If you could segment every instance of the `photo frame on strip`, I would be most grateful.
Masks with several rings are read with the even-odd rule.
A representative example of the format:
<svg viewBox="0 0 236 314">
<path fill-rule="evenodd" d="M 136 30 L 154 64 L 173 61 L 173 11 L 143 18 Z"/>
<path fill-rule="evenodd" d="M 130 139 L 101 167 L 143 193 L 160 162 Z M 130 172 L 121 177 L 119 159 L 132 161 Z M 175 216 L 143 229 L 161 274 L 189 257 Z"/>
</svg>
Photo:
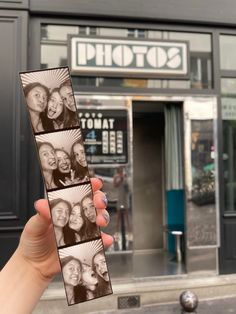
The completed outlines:
<svg viewBox="0 0 236 314">
<path fill-rule="evenodd" d="M 77 113 L 75 99 L 68 67 L 55 68 L 25 72 L 20 72 L 20 77 L 37 150 L 39 162 L 49 204 L 54 231 L 63 278 L 68 305 L 71 305 L 112 294 L 112 289 L 103 246 L 100 229 L 96 224 L 96 211 L 93 201 L 93 195 L 86 158 L 86 156 L 79 119 Z M 86 281 L 89 280 L 90 286 Z"/>
</svg>

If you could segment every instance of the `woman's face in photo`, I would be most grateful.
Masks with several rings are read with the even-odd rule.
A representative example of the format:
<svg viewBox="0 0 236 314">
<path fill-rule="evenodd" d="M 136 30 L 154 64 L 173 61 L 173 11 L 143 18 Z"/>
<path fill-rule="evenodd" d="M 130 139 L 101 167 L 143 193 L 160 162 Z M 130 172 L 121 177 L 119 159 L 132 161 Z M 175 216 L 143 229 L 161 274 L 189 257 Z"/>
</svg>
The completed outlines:
<svg viewBox="0 0 236 314">
<path fill-rule="evenodd" d="M 78 143 L 79 144 L 75 144 L 73 148 L 73 152 L 75 156 L 76 161 L 82 166 L 85 167 L 87 166 L 86 158 L 83 146 L 82 145 Z"/>
<path fill-rule="evenodd" d="M 105 258 L 103 254 L 97 254 L 94 258 L 94 264 L 97 274 L 101 277 L 106 281 L 109 281 L 109 277 L 106 263 Z"/>
<path fill-rule="evenodd" d="M 66 107 L 70 110 L 74 112 L 76 111 L 76 109 L 74 99 L 72 88 L 69 86 L 62 86 L 60 89 L 60 94 Z"/>
<path fill-rule="evenodd" d="M 34 111 L 40 113 L 44 111 L 46 107 L 47 103 L 47 94 L 45 89 L 41 86 L 35 86 L 35 87 L 31 89 L 26 97 L 27 103 L 28 106 L 31 111 Z"/>
<path fill-rule="evenodd" d="M 82 227 L 84 223 L 81 213 L 81 206 L 77 204 L 72 209 L 71 214 L 69 218 L 69 227 L 74 230 L 77 231 L 79 231 Z"/>
<path fill-rule="evenodd" d="M 47 113 L 47 117 L 50 119 L 57 119 L 61 114 L 63 110 L 63 105 L 64 107 L 63 101 L 59 93 L 60 92 L 53 92 L 50 96 L 48 103 Z"/>
<path fill-rule="evenodd" d="M 55 153 L 55 151 L 53 147 L 47 144 L 43 144 L 40 148 L 39 150 L 39 154 L 42 168 L 44 170 L 55 170 L 57 167 L 57 159 Z"/>
<path fill-rule="evenodd" d="M 65 283 L 69 285 L 75 286 L 78 285 L 81 278 L 81 270 L 80 265 L 78 261 L 72 259 L 72 260 L 65 265 L 62 270 L 63 275 Z"/>
<path fill-rule="evenodd" d="M 52 208 L 51 212 L 52 216 L 53 224 L 58 227 L 64 227 L 67 223 L 69 219 L 69 213 L 70 209 L 68 207 L 67 203 L 63 202 L 60 202 Z"/>
<path fill-rule="evenodd" d="M 84 199 L 82 204 L 82 208 L 84 212 L 85 215 L 90 222 L 95 223 L 96 221 L 96 212 L 92 199 L 89 197 L 88 197 Z"/>
<path fill-rule="evenodd" d="M 59 150 L 55 152 L 57 153 L 56 154 L 58 166 L 58 170 L 62 173 L 66 173 L 70 172 L 71 168 L 71 162 L 69 157 L 67 153 L 63 151 Z"/>
<path fill-rule="evenodd" d="M 91 266 L 83 264 L 82 267 L 82 276 L 83 286 L 85 286 L 85 288 L 91 291 L 97 290 L 96 289 L 98 285 L 98 280 L 96 275 L 94 271 L 93 271 Z"/>
</svg>

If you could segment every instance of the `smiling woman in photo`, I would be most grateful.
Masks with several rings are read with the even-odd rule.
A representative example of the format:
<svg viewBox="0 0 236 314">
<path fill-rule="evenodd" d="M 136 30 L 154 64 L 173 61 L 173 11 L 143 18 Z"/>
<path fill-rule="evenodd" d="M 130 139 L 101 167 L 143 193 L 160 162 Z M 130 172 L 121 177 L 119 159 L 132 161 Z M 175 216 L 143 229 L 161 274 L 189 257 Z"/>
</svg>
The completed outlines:
<svg viewBox="0 0 236 314">
<path fill-rule="evenodd" d="M 78 242 L 83 240 L 87 240 L 88 238 L 86 234 L 86 222 L 83 211 L 82 210 L 81 204 L 79 202 L 75 204 L 74 204 L 70 215 L 68 225 L 70 229 L 74 231 L 75 242 Z"/>
<path fill-rule="evenodd" d="M 75 172 L 75 178 L 77 178 L 78 182 L 82 182 L 90 180 L 89 179 L 89 175 L 87 165 L 86 157 L 85 153 L 84 148 L 80 141 L 78 140 L 72 145 L 71 152 L 71 157 L 72 167 Z"/>
<path fill-rule="evenodd" d="M 92 195 L 90 194 L 85 196 L 84 196 L 81 202 L 82 209 L 85 217 L 86 223 L 86 233 L 88 238 L 94 238 L 99 236 L 99 230 L 96 224 L 96 218 L 97 216 L 95 207 L 93 201 Z"/>
<path fill-rule="evenodd" d="M 52 200 L 50 203 L 52 219 L 53 222 L 56 239 L 57 245 L 58 247 L 63 246 L 67 244 L 64 238 L 64 229 L 66 226 L 68 222 L 71 211 L 71 207 L 70 203 L 65 200 L 59 198 L 59 199 Z"/>
<path fill-rule="evenodd" d="M 57 170 L 55 170 L 54 175 L 56 185 L 57 185 L 60 187 L 62 187 L 66 185 L 72 184 L 73 174 L 73 172 L 71 168 L 71 162 L 69 154 L 63 149 L 55 149 L 55 153 L 57 158 Z"/>
<path fill-rule="evenodd" d="M 92 267 L 94 271 L 97 275 L 98 281 L 97 295 L 99 296 L 104 295 L 111 293 L 111 288 L 109 276 L 106 262 L 104 254 L 105 253 L 101 250 L 94 255 L 92 261 Z"/>
<path fill-rule="evenodd" d="M 43 174 L 45 182 L 46 188 L 49 189 L 57 188 L 58 187 L 56 184 L 54 180 L 54 172 L 57 168 L 57 160 L 54 147 L 48 142 L 37 142 L 39 156 Z"/>
<path fill-rule="evenodd" d="M 64 128 L 64 113 L 65 109 L 63 101 L 59 92 L 59 89 L 53 89 L 50 95 L 49 100 L 47 106 L 47 116 L 52 122 L 52 129 L 56 129 L 55 130 Z"/>
<path fill-rule="evenodd" d="M 63 82 L 60 87 L 59 89 L 65 105 L 70 111 L 75 113 L 76 112 L 76 108 L 75 103 L 74 96 L 71 83 L 70 80 L 66 80 L 68 81 Z"/>
<path fill-rule="evenodd" d="M 52 121 L 50 126 L 50 121 L 48 127 L 55 130 L 66 128 L 73 127 L 78 125 L 78 121 L 77 117 L 76 112 L 72 112 L 74 119 L 70 119 L 71 112 L 70 111 L 65 104 L 63 98 L 59 92 L 59 88 L 54 88 L 56 89 L 53 89 L 50 95 L 46 111 L 48 119 Z"/>
<path fill-rule="evenodd" d="M 80 261 L 76 258 L 72 256 L 68 256 L 61 259 L 62 272 L 65 284 L 65 286 L 68 302 L 69 304 L 73 304 L 78 302 L 81 301 L 85 301 L 86 299 L 86 288 L 81 285 L 82 275 L 82 265 Z"/>
</svg>

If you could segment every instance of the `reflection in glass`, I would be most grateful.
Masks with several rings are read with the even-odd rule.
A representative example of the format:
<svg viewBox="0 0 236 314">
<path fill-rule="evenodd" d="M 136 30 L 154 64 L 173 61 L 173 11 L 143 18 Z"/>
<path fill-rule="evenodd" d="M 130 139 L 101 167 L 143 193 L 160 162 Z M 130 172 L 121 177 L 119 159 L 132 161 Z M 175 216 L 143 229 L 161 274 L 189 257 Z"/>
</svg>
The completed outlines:
<svg viewBox="0 0 236 314">
<path fill-rule="evenodd" d="M 192 175 L 192 184 L 193 182 L 192 191 L 192 201 L 198 205 L 211 204 L 215 204 L 215 193 L 214 160 L 213 131 L 212 120 L 191 120 L 191 153 Z"/>
<path fill-rule="evenodd" d="M 230 35 L 221 35 L 220 38 L 220 66 L 222 70 L 236 70 L 236 60 L 235 56 L 236 54 L 236 36 Z"/>
<path fill-rule="evenodd" d="M 224 96 L 228 98 L 231 96 L 234 97 L 236 96 L 236 79 L 232 78 L 228 79 L 229 78 L 224 78 L 222 79 L 221 80 L 221 92 L 222 96 Z"/>
<path fill-rule="evenodd" d="M 110 216 L 110 223 L 106 228 L 106 232 L 114 236 L 114 245 L 108 250 L 113 251 L 121 251 L 132 250 L 133 246 L 132 220 L 130 199 L 131 195 L 130 190 L 130 185 L 128 171 L 128 167 L 122 166 L 117 167 L 113 168 L 103 167 L 90 167 L 90 175 L 94 177 L 98 177 L 103 179 L 103 189 L 107 196 L 108 202 L 108 208 Z"/>
<path fill-rule="evenodd" d="M 41 28 L 41 40 L 45 40 L 62 41 L 67 41 L 67 38 L 68 34 L 71 34 L 75 35 L 79 33 L 79 28 L 78 26 L 74 26 L 56 25 L 49 25 L 43 24 Z"/>
<path fill-rule="evenodd" d="M 41 68 L 52 68 L 62 66 L 67 66 L 67 46 L 65 45 L 43 45 L 45 44 L 41 45 Z"/>
<path fill-rule="evenodd" d="M 130 153 L 127 154 L 128 164 L 119 164 L 113 152 L 114 162 L 110 162 L 110 164 L 89 164 L 90 177 L 98 177 L 103 179 L 103 189 L 106 194 L 108 201 L 108 208 L 110 216 L 110 222 L 105 231 L 113 236 L 115 241 L 113 246 L 108 249 L 111 252 L 133 250 L 133 240 L 132 217 L 131 190 L 131 172 Z M 92 96 L 82 95 L 75 95 L 79 117 L 84 112 L 87 117 L 91 114 L 91 110 L 100 114 L 104 113 L 109 110 L 109 114 L 122 123 L 119 126 L 123 125 L 122 115 L 121 111 L 128 110 L 128 122 L 129 120 L 130 101 L 123 97 L 115 96 L 96 95 Z M 128 135 L 126 131 L 123 136 L 127 136 L 128 145 L 130 150 L 130 135 L 129 124 L 128 127 Z M 86 139 L 86 128 L 83 128 L 83 124 L 81 124 L 82 128 L 83 138 Z M 96 140 L 101 141 L 97 132 L 96 136 Z M 114 125 L 116 127 L 115 122 Z"/>
<path fill-rule="evenodd" d="M 225 199 L 225 211 L 231 212 L 236 210 L 236 168 L 235 166 L 236 148 L 236 99 L 235 98 L 222 98 L 222 108 L 223 130 L 223 166 L 225 194 L 224 201 Z"/>
<path fill-rule="evenodd" d="M 193 99 L 184 104 L 185 118 L 185 168 L 187 201 L 186 214 L 188 230 L 187 235 L 187 243 L 188 247 L 204 246 L 217 244 L 216 231 L 216 209 L 217 205 L 215 196 L 216 192 L 215 183 L 216 174 L 215 159 L 217 150 L 214 136 L 215 132 L 215 105 L 211 100 L 207 100 L 198 101 Z"/>
</svg>

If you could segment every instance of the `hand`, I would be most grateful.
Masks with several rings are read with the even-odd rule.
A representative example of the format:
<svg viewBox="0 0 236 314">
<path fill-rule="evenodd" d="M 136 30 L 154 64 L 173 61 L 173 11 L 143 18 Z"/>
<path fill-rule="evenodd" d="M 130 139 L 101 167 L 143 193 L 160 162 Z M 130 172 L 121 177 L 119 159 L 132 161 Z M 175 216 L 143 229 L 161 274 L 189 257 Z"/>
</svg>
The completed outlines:
<svg viewBox="0 0 236 314">
<path fill-rule="evenodd" d="M 53 228 L 51 221 L 50 211 L 48 201 L 44 199 L 42 199 L 35 202 L 35 208 L 38 213 L 29 219 L 23 230 L 18 248 L 18 253 L 39 272 L 42 277 L 47 280 L 51 280 L 55 274 L 60 271 L 60 266 L 57 251 Z M 91 182 L 94 194 L 94 203 L 97 210 L 97 219 L 96 223 L 100 226 L 103 227 L 107 225 L 109 221 L 109 213 L 105 210 L 107 203 L 105 195 L 99 190 L 102 186 L 101 180 L 92 177 Z M 106 247 L 112 244 L 113 240 L 112 236 L 102 233 L 102 239 L 105 247 Z"/>
</svg>

